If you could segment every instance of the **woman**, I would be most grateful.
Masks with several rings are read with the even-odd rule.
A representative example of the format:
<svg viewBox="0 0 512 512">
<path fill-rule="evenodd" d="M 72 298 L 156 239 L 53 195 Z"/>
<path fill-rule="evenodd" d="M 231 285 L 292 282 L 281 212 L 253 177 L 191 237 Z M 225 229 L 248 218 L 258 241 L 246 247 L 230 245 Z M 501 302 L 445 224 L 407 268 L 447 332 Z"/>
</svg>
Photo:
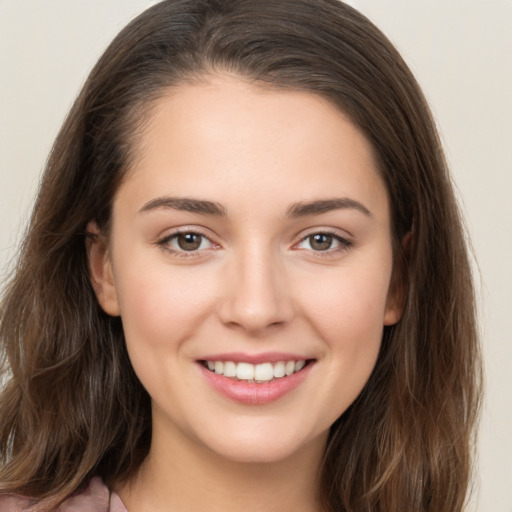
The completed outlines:
<svg viewBox="0 0 512 512">
<path fill-rule="evenodd" d="M 124 511 L 221 509 L 318 511 L 463 510 L 471 467 L 471 443 L 479 396 L 478 350 L 471 279 L 462 227 L 435 127 L 417 83 L 394 48 L 366 18 L 337 0 L 176 0 L 164 1 L 143 13 L 119 34 L 93 70 L 64 125 L 51 153 L 17 269 L 3 300 L 0 332 L 10 378 L 0 398 L 1 508 L 67 509 Z"/>
</svg>

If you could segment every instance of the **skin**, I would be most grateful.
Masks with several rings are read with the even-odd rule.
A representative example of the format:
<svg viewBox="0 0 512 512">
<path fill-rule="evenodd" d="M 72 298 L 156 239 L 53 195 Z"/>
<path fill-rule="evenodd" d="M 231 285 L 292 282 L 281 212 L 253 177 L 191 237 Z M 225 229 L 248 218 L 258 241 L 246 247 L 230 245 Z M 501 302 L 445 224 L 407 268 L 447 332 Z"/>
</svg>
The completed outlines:
<svg viewBox="0 0 512 512">
<path fill-rule="evenodd" d="M 129 173 L 115 196 L 111 234 L 106 241 L 92 221 L 88 229 L 101 235 L 89 248 L 92 279 L 100 303 L 108 314 L 122 316 L 128 350 L 135 371 L 153 400 L 153 435 L 150 453 L 134 480 L 114 486 L 131 512 L 170 510 L 319 511 L 318 477 L 329 428 L 357 397 L 372 372 L 379 351 L 383 327 L 398 322 L 401 312 L 401 296 L 394 283 L 389 198 L 376 166 L 371 147 L 359 130 L 326 100 L 311 93 L 269 90 L 233 76 L 215 75 L 200 83 L 173 88 L 154 105 Z M 216 392 L 205 379 L 196 361 L 212 354 L 235 352 L 258 354 L 271 351 L 298 354 L 314 361 L 301 385 L 277 400 L 263 405 L 240 404 Z M 167 197 L 204 199 L 219 205 L 225 215 L 184 211 L 164 205 Z M 337 198 L 343 199 L 342 207 L 290 216 L 293 205 Z M 175 235 L 177 229 L 205 235 L 198 250 L 182 251 Z M 333 232 L 332 244 L 319 250 L 310 235 Z"/>
</svg>

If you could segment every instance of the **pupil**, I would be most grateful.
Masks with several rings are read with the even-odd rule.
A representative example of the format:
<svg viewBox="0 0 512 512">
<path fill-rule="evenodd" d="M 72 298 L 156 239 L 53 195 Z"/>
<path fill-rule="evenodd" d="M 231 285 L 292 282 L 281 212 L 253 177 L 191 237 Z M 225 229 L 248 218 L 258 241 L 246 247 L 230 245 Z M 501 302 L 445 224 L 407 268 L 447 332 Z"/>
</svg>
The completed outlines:
<svg viewBox="0 0 512 512">
<path fill-rule="evenodd" d="M 178 244 L 181 249 L 187 251 L 197 250 L 201 244 L 201 236 L 194 233 L 188 233 L 184 234 L 180 234 L 178 237 Z"/>
<path fill-rule="evenodd" d="M 324 234 L 316 234 L 311 237 L 311 247 L 315 250 L 322 251 L 327 250 L 331 247 L 333 238 L 332 235 Z"/>
</svg>

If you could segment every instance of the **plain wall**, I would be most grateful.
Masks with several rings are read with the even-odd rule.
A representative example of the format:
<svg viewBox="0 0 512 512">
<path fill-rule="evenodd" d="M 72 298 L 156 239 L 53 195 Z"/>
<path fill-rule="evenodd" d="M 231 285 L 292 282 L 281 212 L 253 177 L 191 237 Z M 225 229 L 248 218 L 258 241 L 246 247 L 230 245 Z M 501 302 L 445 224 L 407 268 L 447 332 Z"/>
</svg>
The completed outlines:
<svg viewBox="0 0 512 512">
<path fill-rule="evenodd" d="M 474 499 L 474 509 L 480 512 L 512 512 L 512 375 L 511 369 L 512 295 L 512 148 L 512 0 L 355 0 L 350 2 L 375 22 L 399 48 L 422 85 L 438 121 L 468 224 L 479 268 L 481 319 L 487 378 L 487 395 L 481 430 L 477 474 L 480 481 L 479 495 Z M 133 15 L 155 2 L 139 0 L 0 0 L 0 276 L 5 275 L 30 209 L 40 173 L 53 140 L 85 77 L 106 44 Z"/>
</svg>

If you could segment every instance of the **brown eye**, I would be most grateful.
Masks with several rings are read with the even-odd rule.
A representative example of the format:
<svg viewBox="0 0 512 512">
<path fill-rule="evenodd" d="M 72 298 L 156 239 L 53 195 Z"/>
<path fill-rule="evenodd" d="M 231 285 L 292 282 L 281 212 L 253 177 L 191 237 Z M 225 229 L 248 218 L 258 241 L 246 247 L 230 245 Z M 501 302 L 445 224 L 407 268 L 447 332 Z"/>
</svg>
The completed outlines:
<svg viewBox="0 0 512 512">
<path fill-rule="evenodd" d="M 333 235 L 320 233 L 308 237 L 311 248 L 316 251 L 324 251 L 328 250 L 332 247 L 334 239 Z"/>
<path fill-rule="evenodd" d="M 179 248 L 185 251 L 194 251 L 199 249 L 201 245 L 203 240 L 203 236 L 199 234 L 193 233 L 181 233 L 176 236 L 176 241 Z"/>
<path fill-rule="evenodd" d="M 209 251 L 218 248 L 207 236 L 198 232 L 190 231 L 182 231 L 170 235 L 158 241 L 157 245 L 169 252 L 174 256 L 181 257 L 189 257 L 205 255 L 205 251 Z"/>
<path fill-rule="evenodd" d="M 352 246 L 352 243 L 346 239 L 334 233 L 326 232 L 316 232 L 304 237 L 296 247 L 297 249 L 306 250 L 318 253 L 325 253 L 325 255 L 334 255 L 348 249 Z"/>
</svg>

